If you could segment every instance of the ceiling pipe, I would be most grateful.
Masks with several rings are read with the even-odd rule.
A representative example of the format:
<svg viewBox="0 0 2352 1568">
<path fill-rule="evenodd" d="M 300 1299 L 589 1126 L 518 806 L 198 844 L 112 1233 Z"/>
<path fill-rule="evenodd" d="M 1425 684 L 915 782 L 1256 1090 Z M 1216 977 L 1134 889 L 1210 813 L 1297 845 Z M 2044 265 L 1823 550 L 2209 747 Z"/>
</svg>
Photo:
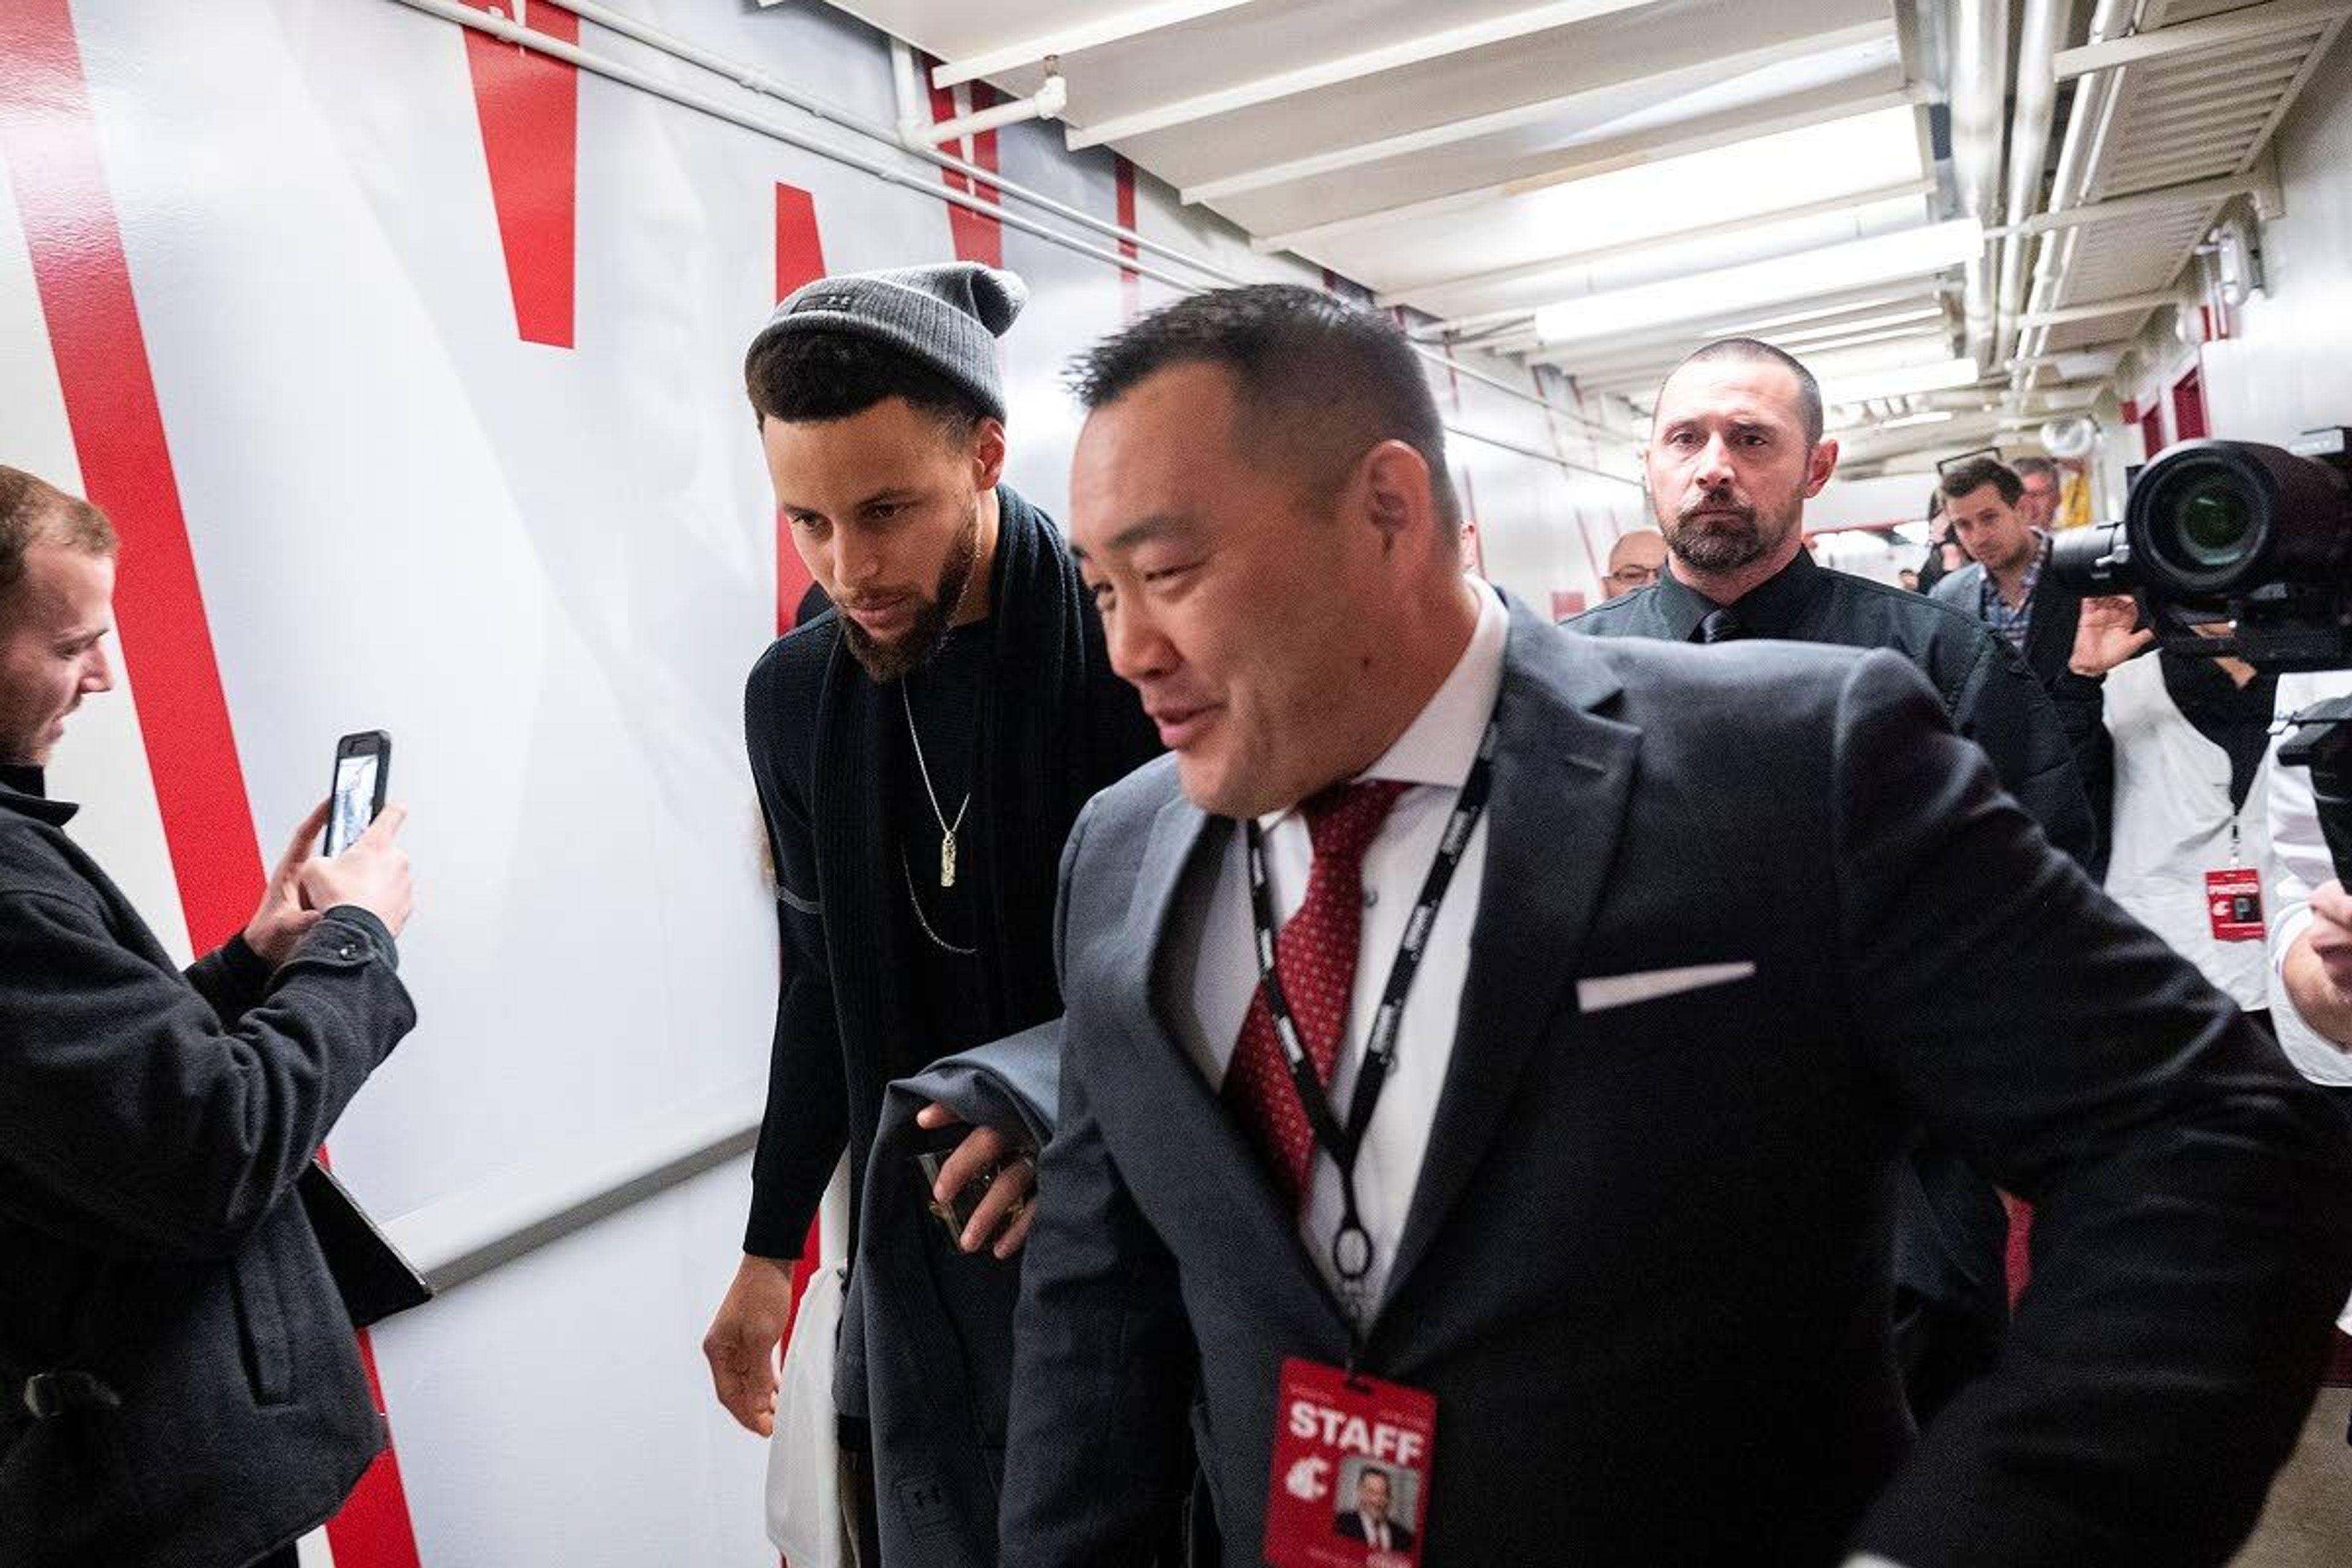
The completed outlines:
<svg viewBox="0 0 2352 1568">
<path fill-rule="evenodd" d="M 2008 168 L 2007 224 L 2022 225 L 2041 208 L 2042 176 L 2056 106 L 2055 55 L 2065 43 L 2072 6 L 2058 0 L 2024 0 Z M 2006 364 L 2015 354 L 2019 316 L 2025 303 L 2026 237 L 2011 232 L 2000 241 L 1994 364 Z"/>
<path fill-rule="evenodd" d="M 2087 199 L 2091 168 L 2104 142 L 2116 102 L 2115 89 L 2120 73 L 2105 71 L 2077 85 L 2046 209 L 2053 214 L 2082 205 Z M 2084 231 L 2076 226 L 2059 235 L 2041 248 L 2025 314 L 2051 310 Z M 2032 361 L 2047 353 L 2051 329 L 2042 328 L 2025 343 L 2021 336 L 2021 355 L 2011 360 L 2010 402 L 2013 406 L 2026 395 L 2039 368 Z M 2121 36 L 2133 23 L 2140 0 L 2099 0 L 2090 27 L 2090 39 L 2096 41 Z"/>
<path fill-rule="evenodd" d="M 1953 165 L 1961 216 L 1992 226 L 2000 186 L 2011 11 L 2009 0 L 1953 0 L 1951 68 L 1948 96 Z M 1989 244 L 1965 264 L 1964 322 L 1968 354 L 1984 367 L 1990 362 L 1994 344 L 1995 295 L 1994 262 Z"/>
</svg>

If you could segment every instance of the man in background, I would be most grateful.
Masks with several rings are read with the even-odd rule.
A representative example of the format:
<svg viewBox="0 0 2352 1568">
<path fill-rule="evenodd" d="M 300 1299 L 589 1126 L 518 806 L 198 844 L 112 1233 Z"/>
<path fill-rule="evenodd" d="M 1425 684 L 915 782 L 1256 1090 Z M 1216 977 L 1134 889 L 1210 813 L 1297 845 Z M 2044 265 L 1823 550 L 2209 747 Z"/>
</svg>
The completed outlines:
<svg viewBox="0 0 2352 1568">
<path fill-rule="evenodd" d="M 1664 539 L 1656 530 L 1636 529 L 1621 535 L 1611 549 L 1604 583 L 1604 600 L 1612 600 L 1655 584 L 1668 554 Z"/>
<path fill-rule="evenodd" d="M 2129 595 L 2089 598 L 2065 589 L 2048 570 L 2051 537 L 2033 523 L 2039 503 L 2027 500 L 2027 486 L 2016 472 L 1990 457 L 1954 465 L 1938 481 L 1954 537 L 1967 551 L 1970 563 L 1941 579 L 1930 596 L 1980 621 L 2016 651 L 2048 693 L 2063 723 L 2096 826 L 2095 846 L 2088 862 L 2095 876 L 2104 875 L 2113 784 L 2112 744 L 2103 720 L 2104 665 L 2095 651 L 2128 635 L 2138 611 Z"/>
<path fill-rule="evenodd" d="M 1587 635 L 1727 643 L 1757 637 L 1895 650 L 1926 674 L 1958 732 L 1982 745 L 2003 785 L 2039 822 L 2053 842 L 2082 862 L 2093 850 L 2093 824 L 2057 713 L 2019 659 L 1987 632 L 1944 606 L 1875 581 L 1822 568 L 1801 544 L 1803 506 L 1834 474 L 1839 447 L 1824 436 L 1818 384 L 1801 362 L 1764 342 L 1738 338 L 1696 349 L 1661 387 L 1646 460 L 1652 500 L 1672 555 L 1657 586 L 1564 623 Z M 1924 1422 L 1991 1363 L 2008 1317 L 2003 1263 L 2008 1223 L 1997 1193 L 1948 1148 L 1925 1142 L 1914 1149 L 1899 1194 L 1895 1253 L 1895 1336 L 1913 1413 Z"/>
<path fill-rule="evenodd" d="M 2030 529 L 2045 533 L 2053 530 L 2063 494 L 2063 477 L 2056 464 L 2044 457 L 2026 456 L 2014 458 L 2010 465 L 2023 488 L 2017 510 Z"/>
<path fill-rule="evenodd" d="M 295 1186 L 350 1100 L 415 1021 L 394 945 L 412 904 L 396 805 L 334 860 L 312 854 L 329 809 L 323 801 L 298 829 L 245 931 L 182 973 L 117 887 L 63 831 L 77 807 L 46 797 L 43 772 L 76 709 L 114 685 L 107 647 L 119 542 L 104 514 L 25 472 L 0 467 L 0 1560 L 16 1568 L 293 1568 L 296 1541 L 335 1512 L 384 1441 L 344 1305 Z"/>
</svg>

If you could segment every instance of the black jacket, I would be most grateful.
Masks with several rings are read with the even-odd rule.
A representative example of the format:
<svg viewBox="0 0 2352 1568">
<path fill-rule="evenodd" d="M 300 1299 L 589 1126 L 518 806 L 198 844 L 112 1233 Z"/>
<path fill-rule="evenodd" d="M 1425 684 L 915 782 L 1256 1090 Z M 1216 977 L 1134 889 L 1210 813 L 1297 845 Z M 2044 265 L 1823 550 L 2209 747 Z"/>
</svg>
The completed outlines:
<svg viewBox="0 0 2352 1568">
<path fill-rule="evenodd" d="M 2062 718 L 2035 679 L 1998 636 L 1957 608 L 1856 575 L 1822 568 L 1801 550 L 1787 568 L 1736 603 L 1733 611 L 1752 637 L 1890 649 L 1904 656 L 1928 678 L 1956 730 L 1985 750 L 2002 785 L 2040 824 L 2054 845 L 2088 868 L 2097 837 Z M 2004 1270 L 2007 1217 L 1992 1188 L 1945 1147 L 1930 1142 L 1916 1147 L 1897 1188 L 1895 1279 L 1908 1293 L 1969 1322 L 1971 1363 L 1988 1351 L 2008 1316 Z M 1654 586 L 1608 603 L 1564 624 L 1580 633 L 1687 641 L 1714 604 L 1667 573 Z M 1910 1389 L 1916 1402 L 1932 1404 L 1940 1397 L 1941 1369 Z M 1934 1353 L 1906 1340 L 1906 1359 Z"/>
<path fill-rule="evenodd" d="M 15 769 L 0 790 L 0 1562 L 19 1568 L 238 1568 L 319 1524 L 341 1503 L 383 1441 L 350 1323 L 294 1185 L 348 1101 L 415 1021 L 388 931 L 364 910 L 332 910 L 274 975 L 239 938 L 182 973 L 106 875 L 59 830 L 75 808 L 39 798 L 37 778 Z"/>
<path fill-rule="evenodd" d="M 767 1104 L 755 1156 L 747 1254 L 797 1258 L 821 1194 L 845 1144 L 852 1155 L 853 1234 L 886 1084 L 918 1072 L 950 1047 L 917 1037 L 905 991 L 899 872 L 887 804 L 901 786 L 903 721 L 896 690 L 871 679 L 843 644 L 838 616 L 828 612 L 774 643 L 752 669 L 746 689 L 746 740 L 776 871 L 782 963 Z M 1049 950 L 1057 868 L 1066 835 L 1086 800 L 1160 751 L 1136 694 L 1110 671 L 1099 621 L 1055 523 L 1008 488 L 999 488 L 1000 533 L 991 577 L 992 678 L 987 683 L 966 848 L 982 897 L 982 956 L 993 1017 L 976 1021 L 971 1039 L 988 1040 L 1046 1021 L 1062 1011 Z"/>
<path fill-rule="evenodd" d="M 992 1127 L 1028 1147 L 1042 1148 L 1050 1139 L 1058 1089 L 1061 1031 L 1056 1021 L 935 1063 L 919 1076 L 890 1085 L 866 1182 L 866 1216 L 843 1315 L 835 1386 L 837 1409 L 867 1413 L 877 1495 L 907 1501 L 877 1510 L 878 1556 L 892 1568 L 985 1568 L 995 1562 L 997 1514 L 1012 1368 L 1020 1260 L 957 1252 L 931 1213 L 916 1153 L 932 1135 L 918 1131 L 914 1117 L 927 1103 L 945 1103 L 965 1125 Z"/>
</svg>

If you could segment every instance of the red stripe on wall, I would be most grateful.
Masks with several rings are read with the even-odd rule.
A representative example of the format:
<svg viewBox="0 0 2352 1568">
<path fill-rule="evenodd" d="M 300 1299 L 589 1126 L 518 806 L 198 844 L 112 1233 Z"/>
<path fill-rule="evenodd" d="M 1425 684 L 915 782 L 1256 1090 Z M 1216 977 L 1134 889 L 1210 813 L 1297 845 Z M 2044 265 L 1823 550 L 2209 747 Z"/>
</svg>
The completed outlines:
<svg viewBox="0 0 2352 1568">
<path fill-rule="evenodd" d="M 948 208 L 955 258 L 1000 268 L 1003 265 L 1003 226 L 996 219 L 954 205 Z M 999 173 L 998 133 L 991 130 L 970 139 L 966 160 L 992 174 Z M 977 195 L 990 205 L 1001 205 L 1001 195 L 994 185 L 978 182 L 950 169 L 941 175 L 950 189 Z M 959 117 L 952 89 L 931 88 L 931 107 L 934 124 Z M 970 89 L 970 106 L 973 113 L 995 106 L 998 95 L 984 82 L 973 82 Z M 925 70 L 937 62 L 926 60 Z"/>
<path fill-rule="evenodd" d="M 1116 221 L 1121 228 L 1131 231 L 1138 226 L 1138 206 L 1135 166 L 1126 157 L 1115 155 Z M 1136 317 L 1140 311 L 1140 274 L 1131 268 L 1121 268 L 1122 312 L 1128 320 Z M 1134 239 L 1122 238 L 1119 242 L 1120 255 L 1129 262 L 1138 258 L 1139 250 Z"/>
<path fill-rule="evenodd" d="M 120 529 L 125 563 L 115 598 L 120 644 L 133 673 L 150 762 L 187 926 L 197 952 L 207 951 L 244 926 L 260 892 L 260 854 L 245 792 L 110 187 L 66 0 L 10 0 L 0 11 L 0 127 L 86 491 Z"/>
<path fill-rule="evenodd" d="M 262 888 L 261 860 L 110 186 L 67 0 L 6 0 L 0 15 L 0 147 L 13 181 L 86 494 L 110 515 L 121 537 L 125 565 L 114 598 L 118 637 L 133 676 L 140 719 L 187 928 L 197 951 L 207 951 L 244 926 Z M 340 1568 L 417 1568 L 417 1555 L 395 1461 L 389 1451 L 372 1468 L 330 1533 Z M 362 1335 L 360 1347 L 373 1384 L 373 1357 Z"/>
<path fill-rule="evenodd" d="M 470 29 L 462 29 L 519 333 L 522 341 L 564 348 L 573 347 L 576 255 L 578 74 L 575 67 Z M 532 29 L 566 44 L 579 42 L 577 16 L 549 0 L 530 0 L 520 19 Z M 517 7 L 514 0 L 464 0 L 478 10 L 510 16 Z"/>
<path fill-rule="evenodd" d="M 780 183 L 775 186 L 775 298 L 781 301 L 800 287 L 826 274 L 822 242 L 811 194 L 804 190 Z"/>
<path fill-rule="evenodd" d="M 329 1522 L 328 1536 L 336 1568 L 421 1568 L 396 1455 L 389 1444 L 366 1472 L 340 1513 Z M 380 1413 L 386 1407 L 369 1338 L 362 1332 L 357 1341 L 371 1394 Z"/>
</svg>

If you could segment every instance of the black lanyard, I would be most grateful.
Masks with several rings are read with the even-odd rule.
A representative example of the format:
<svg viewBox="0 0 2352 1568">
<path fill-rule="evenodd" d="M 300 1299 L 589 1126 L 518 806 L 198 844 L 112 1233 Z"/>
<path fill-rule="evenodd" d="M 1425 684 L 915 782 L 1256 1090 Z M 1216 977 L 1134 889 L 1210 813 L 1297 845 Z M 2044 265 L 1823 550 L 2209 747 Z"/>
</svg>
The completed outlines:
<svg viewBox="0 0 2352 1568">
<path fill-rule="evenodd" d="M 1244 825 L 1261 990 L 1297 1093 L 1317 1144 L 1331 1156 L 1341 1176 L 1342 1217 L 1330 1249 L 1342 1299 L 1355 1328 L 1361 1330 L 1366 1283 L 1374 1256 L 1373 1244 L 1360 1217 L 1354 1177 L 1356 1160 L 1393 1062 L 1405 1000 L 1416 976 L 1437 914 L 1487 800 L 1499 731 L 1489 722 L 1400 943 L 1372 1026 L 1344 1130 L 1339 1123 L 1300 1035 L 1276 970 L 1275 927 L 1261 834 L 1254 818 Z"/>
</svg>

